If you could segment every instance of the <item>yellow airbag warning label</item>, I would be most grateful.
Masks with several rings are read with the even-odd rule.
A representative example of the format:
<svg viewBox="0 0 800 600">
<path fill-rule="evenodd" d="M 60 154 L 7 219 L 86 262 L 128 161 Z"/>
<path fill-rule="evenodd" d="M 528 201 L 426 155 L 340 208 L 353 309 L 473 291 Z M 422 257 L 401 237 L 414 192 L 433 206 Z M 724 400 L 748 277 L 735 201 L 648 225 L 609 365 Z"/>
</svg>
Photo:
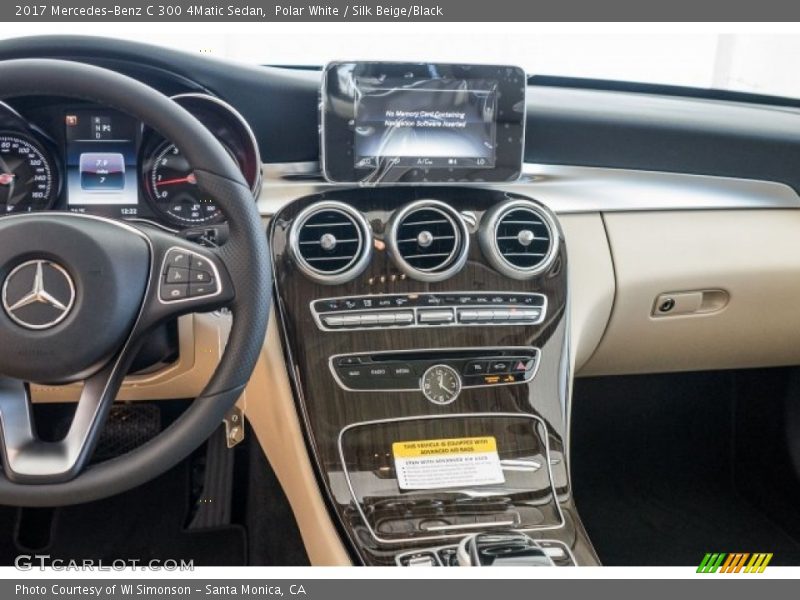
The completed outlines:
<svg viewBox="0 0 800 600">
<path fill-rule="evenodd" d="M 482 437 L 408 441 L 393 443 L 392 448 L 399 487 L 406 490 L 419 489 L 435 489 L 496 484 L 501 484 L 505 482 L 497 449 L 496 439 L 492 436 Z"/>
</svg>

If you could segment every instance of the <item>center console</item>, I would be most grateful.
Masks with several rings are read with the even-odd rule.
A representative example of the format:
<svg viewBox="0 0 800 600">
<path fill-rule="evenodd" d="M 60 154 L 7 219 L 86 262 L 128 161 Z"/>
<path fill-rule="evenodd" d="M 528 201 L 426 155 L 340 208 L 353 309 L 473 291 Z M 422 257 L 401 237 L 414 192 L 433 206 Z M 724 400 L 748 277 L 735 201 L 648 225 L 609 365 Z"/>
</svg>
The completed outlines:
<svg viewBox="0 0 800 600">
<path fill-rule="evenodd" d="M 367 565 L 448 566 L 471 564 L 590 565 L 598 562 L 577 514 L 571 494 L 566 450 L 569 368 L 567 345 L 567 256 L 557 218 L 535 199 L 473 186 L 431 185 L 340 189 L 297 199 L 272 218 L 270 235 L 275 271 L 276 305 L 297 405 L 321 486 L 355 560 Z"/>
</svg>

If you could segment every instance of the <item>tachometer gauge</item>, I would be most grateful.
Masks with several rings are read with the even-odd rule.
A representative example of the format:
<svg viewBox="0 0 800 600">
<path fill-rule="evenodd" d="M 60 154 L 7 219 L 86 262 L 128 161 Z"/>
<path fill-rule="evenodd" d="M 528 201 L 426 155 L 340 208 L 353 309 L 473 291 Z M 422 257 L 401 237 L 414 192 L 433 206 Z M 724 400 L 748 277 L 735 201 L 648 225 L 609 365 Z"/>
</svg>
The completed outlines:
<svg viewBox="0 0 800 600">
<path fill-rule="evenodd" d="M 142 154 L 142 175 L 148 192 L 147 196 L 157 215 L 176 227 L 187 228 L 219 223 L 224 220 L 224 216 L 213 198 L 200 191 L 193 171 L 187 160 L 175 146 L 155 131 L 145 130 Z M 262 165 L 257 142 L 249 125 L 234 108 L 217 98 L 203 94 L 184 94 L 172 98 L 209 129 L 238 166 L 255 197 L 260 189 Z"/>
<path fill-rule="evenodd" d="M 0 137 L 0 214 L 44 210 L 50 209 L 58 192 L 56 167 L 52 160 L 37 142 L 23 134 L 1 132 Z"/>
<path fill-rule="evenodd" d="M 165 143 L 156 152 L 148 174 L 149 191 L 158 209 L 176 223 L 187 226 L 211 223 L 219 220 L 222 214 L 213 199 L 204 195 L 197 186 L 196 178 L 189 163 L 174 144 Z"/>
</svg>

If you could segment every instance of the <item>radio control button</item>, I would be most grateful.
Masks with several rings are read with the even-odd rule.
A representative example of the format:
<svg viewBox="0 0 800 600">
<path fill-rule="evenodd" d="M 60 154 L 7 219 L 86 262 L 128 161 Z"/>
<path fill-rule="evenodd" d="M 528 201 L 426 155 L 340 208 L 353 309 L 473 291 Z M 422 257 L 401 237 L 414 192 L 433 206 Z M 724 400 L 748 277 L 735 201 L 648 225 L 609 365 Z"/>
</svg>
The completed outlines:
<svg viewBox="0 0 800 600">
<path fill-rule="evenodd" d="M 388 368 L 384 366 L 372 366 L 367 369 L 367 373 L 368 377 L 373 378 L 385 378 L 388 376 L 389 372 Z"/>
<path fill-rule="evenodd" d="M 343 377 L 350 380 L 359 380 L 364 378 L 365 370 L 359 367 L 348 367 L 346 368 L 342 368 L 340 372 Z"/>
<path fill-rule="evenodd" d="M 397 363 L 389 366 L 389 372 L 391 376 L 396 378 L 413 376 L 414 373 L 410 365 L 406 363 Z"/>
</svg>

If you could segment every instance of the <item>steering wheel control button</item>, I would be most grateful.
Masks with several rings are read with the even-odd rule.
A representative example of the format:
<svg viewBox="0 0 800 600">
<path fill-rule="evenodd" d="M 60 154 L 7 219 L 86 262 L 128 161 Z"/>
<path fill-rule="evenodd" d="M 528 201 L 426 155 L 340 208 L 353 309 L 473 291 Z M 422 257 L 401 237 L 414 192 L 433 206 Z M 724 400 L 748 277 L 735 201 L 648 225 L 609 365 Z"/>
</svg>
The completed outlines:
<svg viewBox="0 0 800 600">
<path fill-rule="evenodd" d="M 189 268 L 184 268 L 170 267 L 167 272 L 166 283 L 188 283 L 189 279 Z"/>
<path fill-rule="evenodd" d="M 216 291 L 216 285 L 209 283 L 190 283 L 188 286 L 188 293 L 189 297 L 193 298 L 207 296 L 214 294 Z"/>
<path fill-rule="evenodd" d="M 161 299 L 167 301 L 183 299 L 188 297 L 188 284 L 164 284 L 161 288 Z"/>
<path fill-rule="evenodd" d="M 175 251 L 171 251 L 168 255 L 166 264 L 168 268 L 171 267 L 185 268 L 186 269 L 190 268 L 191 262 L 191 255 L 187 252 Z"/>
<path fill-rule="evenodd" d="M 171 248 L 165 256 L 159 293 L 161 300 L 166 303 L 189 299 L 196 299 L 214 296 L 220 292 L 220 285 L 217 279 L 216 271 L 212 263 L 200 254 L 187 249 Z"/>
<path fill-rule="evenodd" d="M 207 283 L 213 281 L 213 276 L 208 271 L 203 271 L 191 270 L 191 277 L 190 279 L 192 283 Z"/>
<path fill-rule="evenodd" d="M 204 258 L 194 255 L 191 258 L 191 264 L 190 269 L 197 271 L 210 271 L 211 267 L 209 262 Z"/>
<path fill-rule="evenodd" d="M 74 305 L 76 295 L 74 282 L 66 269 L 54 262 L 47 260 L 30 260 L 15 267 L 7 276 L 2 286 L 2 304 L 7 315 L 17 324 L 27 329 L 40 330 L 49 329 L 62 322 L 70 313 Z"/>
</svg>

